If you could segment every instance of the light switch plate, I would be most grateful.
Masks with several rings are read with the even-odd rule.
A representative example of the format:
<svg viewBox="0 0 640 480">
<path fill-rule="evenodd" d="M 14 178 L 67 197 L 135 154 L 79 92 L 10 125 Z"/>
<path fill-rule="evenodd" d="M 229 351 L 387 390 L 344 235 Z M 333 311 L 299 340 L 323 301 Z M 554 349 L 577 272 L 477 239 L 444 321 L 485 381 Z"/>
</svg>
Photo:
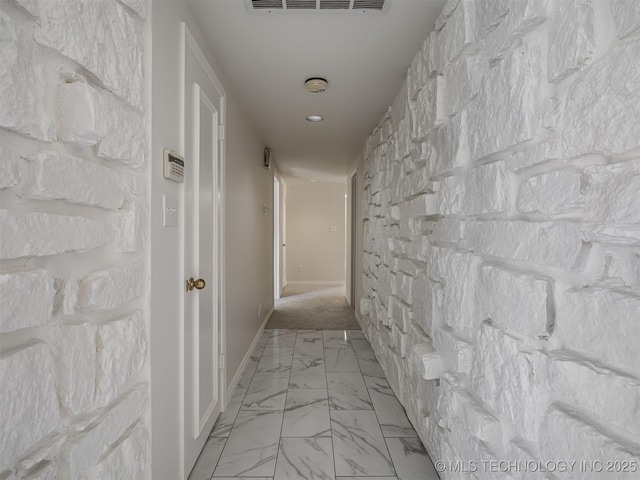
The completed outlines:
<svg viewBox="0 0 640 480">
<path fill-rule="evenodd" d="M 177 217 L 178 201 L 174 198 L 163 195 L 163 227 L 177 227 Z"/>
</svg>

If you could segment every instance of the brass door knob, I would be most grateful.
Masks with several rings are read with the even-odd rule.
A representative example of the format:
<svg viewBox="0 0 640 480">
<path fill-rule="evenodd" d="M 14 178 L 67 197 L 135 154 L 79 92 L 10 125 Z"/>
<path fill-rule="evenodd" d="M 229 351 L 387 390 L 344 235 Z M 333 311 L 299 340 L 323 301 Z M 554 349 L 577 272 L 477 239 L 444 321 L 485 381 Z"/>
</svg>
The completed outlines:
<svg viewBox="0 0 640 480">
<path fill-rule="evenodd" d="M 187 291 L 191 291 L 195 288 L 196 289 L 201 290 L 206 287 L 206 283 L 204 279 L 198 279 L 196 280 L 192 277 L 186 281 L 186 289 Z"/>
</svg>

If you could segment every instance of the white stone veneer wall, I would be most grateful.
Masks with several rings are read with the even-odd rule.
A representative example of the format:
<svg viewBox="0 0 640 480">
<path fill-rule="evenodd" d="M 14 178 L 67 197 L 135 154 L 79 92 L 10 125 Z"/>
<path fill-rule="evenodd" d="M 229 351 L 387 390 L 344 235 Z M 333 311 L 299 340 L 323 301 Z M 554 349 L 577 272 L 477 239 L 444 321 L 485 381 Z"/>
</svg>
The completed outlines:
<svg viewBox="0 0 640 480">
<path fill-rule="evenodd" d="M 365 146 L 363 297 L 360 308 L 366 334 L 403 405 L 434 460 L 444 460 L 442 478 L 640 478 L 640 446 L 640 2 L 630 0 L 538 1 L 454 0 L 447 3 L 434 31 L 412 63 L 405 85 Z M 584 461 L 563 472 L 533 472 L 539 462 Z M 465 475 L 451 470 L 457 467 L 476 471 Z M 519 461 L 518 466 L 483 462 Z M 631 474 L 617 472 L 626 465 Z"/>
<path fill-rule="evenodd" d="M 0 478 L 77 479 L 144 478 L 149 469 L 147 304 L 148 275 L 145 260 L 147 245 L 147 152 L 143 64 L 146 0 L 0 0 L 0 223 Z"/>
</svg>

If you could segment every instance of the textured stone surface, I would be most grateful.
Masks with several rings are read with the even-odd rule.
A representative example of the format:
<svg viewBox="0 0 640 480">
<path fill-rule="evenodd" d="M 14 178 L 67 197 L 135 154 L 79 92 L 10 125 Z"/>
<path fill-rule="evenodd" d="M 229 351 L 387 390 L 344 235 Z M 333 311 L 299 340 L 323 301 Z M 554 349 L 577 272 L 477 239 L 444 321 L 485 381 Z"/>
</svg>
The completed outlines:
<svg viewBox="0 0 640 480">
<path fill-rule="evenodd" d="M 549 41 L 549 77 L 551 81 L 557 81 L 562 79 L 587 64 L 595 53 L 596 43 L 596 24 L 594 5 L 599 0 L 591 0 L 587 1 L 563 1 L 551 3 L 552 13 L 550 24 Z"/>
<path fill-rule="evenodd" d="M 86 251 L 109 243 L 113 237 L 113 233 L 110 227 L 102 222 L 83 217 L 37 213 L 26 213 L 8 210 L 0 210 L 0 224 L 3 232 L 0 247 L 0 258 L 18 258 L 32 255 L 41 256 L 57 254 L 72 251 Z"/>
<path fill-rule="evenodd" d="M 90 470 L 86 476 L 87 480 L 102 480 L 109 476 L 112 472 L 120 472 L 123 477 L 132 479 L 143 478 L 145 473 L 144 466 L 148 464 L 150 455 L 150 449 L 149 440 L 144 428 L 141 424 L 136 424 L 128 435 L 126 433 L 124 439 L 116 445 L 112 451 L 108 453 L 107 457 Z"/>
<path fill-rule="evenodd" d="M 586 169 L 586 182 L 589 188 L 586 198 L 586 219 L 599 222 L 595 230 L 609 239 L 620 237 L 636 240 L 640 240 L 640 205 L 637 201 L 637 192 L 640 187 L 640 162 L 634 161 L 599 167 L 590 167 Z M 602 203 L 601 199 L 605 196 L 610 200 Z"/>
<path fill-rule="evenodd" d="M 586 351 L 602 359 L 606 362 L 615 362 L 637 371 L 637 367 L 640 363 L 640 351 L 633 343 L 620 341 L 620 335 L 631 335 L 637 331 L 639 321 L 640 301 L 637 296 L 614 292 L 603 289 L 578 289 L 567 291 L 563 294 L 558 307 L 558 318 L 555 331 L 557 337 L 563 340 L 567 346 Z"/>
<path fill-rule="evenodd" d="M 30 41 L 28 29 L 22 30 L 4 11 L 0 11 L 0 44 L 1 48 L 0 63 L 0 126 L 19 133 L 41 140 L 49 141 L 53 139 L 55 132 L 52 119 L 45 107 L 46 75 L 43 67 L 35 60 L 38 58 L 37 47 Z"/>
<path fill-rule="evenodd" d="M 142 263 L 147 254 L 148 196 L 150 177 L 145 165 L 148 155 L 143 68 L 150 45 L 142 44 L 150 5 L 148 0 L 8 0 L 0 5 L 0 203 L 0 259 L 2 263 L 0 282 L 0 479 L 15 479 L 150 478 L 148 370 L 143 367 L 148 356 L 146 322 L 148 306 L 139 300 L 134 307 L 141 309 L 128 324 L 121 318 L 132 311 L 112 311 L 147 292 L 148 280 Z"/>
<path fill-rule="evenodd" d="M 39 2 L 39 27 L 35 31 L 35 38 L 39 43 L 56 50 L 68 57 L 100 78 L 107 88 L 124 98 L 133 105 L 141 108 L 143 83 L 142 64 L 142 36 L 135 22 L 127 12 L 115 1 L 94 2 L 89 9 L 82 0 L 68 0 L 64 2 L 54 2 L 43 0 Z M 75 19 L 70 23 L 69 18 Z"/>
<path fill-rule="evenodd" d="M 627 431 L 631 434 L 637 436 L 640 432 L 640 417 L 637 413 L 637 409 L 640 404 L 640 385 L 633 379 L 612 375 L 608 371 L 595 368 L 587 362 L 579 363 L 562 357 L 562 352 L 557 352 L 547 360 L 547 374 L 549 391 L 553 393 L 554 397 L 565 403 L 577 406 L 600 418 L 600 421 L 605 422 Z"/>
<path fill-rule="evenodd" d="M 483 320 L 490 319 L 493 325 L 514 331 L 525 336 L 536 338 L 547 333 L 547 319 L 548 301 L 547 295 L 549 286 L 545 281 L 517 272 L 512 272 L 489 265 L 485 265 L 480 269 L 479 284 L 477 291 L 476 300 L 479 315 Z"/>
<path fill-rule="evenodd" d="M 96 392 L 96 401 L 102 405 L 107 404 L 121 393 L 124 387 L 138 376 L 144 364 L 147 355 L 146 346 L 146 338 L 144 320 L 140 312 L 100 326 L 97 334 L 98 360 L 98 382 Z"/>
<path fill-rule="evenodd" d="M 434 53 L 435 64 L 438 71 L 442 72 L 447 64 L 454 60 L 466 49 L 472 46 L 475 39 L 475 12 L 474 3 L 470 0 L 459 0 L 451 15 L 437 37 Z"/>
<path fill-rule="evenodd" d="M 90 324 L 70 325 L 62 327 L 63 335 L 63 341 L 62 352 L 60 356 L 60 362 L 62 366 L 60 378 L 62 403 L 71 414 L 77 414 L 87 409 L 93 401 L 96 382 L 96 327 Z"/>
<path fill-rule="evenodd" d="M 523 212 L 537 212 L 550 215 L 569 212 L 584 206 L 585 201 L 583 190 L 583 176 L 578 172 L 566 170 L 560 170 L 531 177 L 524 182 L 518 190 L 517 209 Z"/>
<path fill-rule="evenodd" d="M 0 359 L 0 410 L 2 414 L 2 422 L 0 422 L 0 437 L 2 441 L 0 452 L 0 470 L 11 467 L 18 457 L 44 436 L 55 429 L 60 417 L 55 387 L 55 371 L 51 353 L 46 345 L 38 343 L 26 347 L 12 354 L 4 354 Z"/>
<path fill-rule="evenodd" d="M 113 170 L 82 159 L 51 153 L 44 153 L 37 156 L 33 163 L 36 171 L 35 181 L 29 190 L 29 196 L 38 199 L 61 199 L 73 203 L 96 206 L 108 209 L 118 208 L 123 203 L 123 195 L 119 177 Z"/>
<path fill-rule="evenodd" d="M 538 436 L 539 423 L 542 417 L 544 405 L 544 394 L 539 386 L 540 380 L 528 354 L 520 350 L 520 343 L 500 330 L 483 323 L 477 343 L 470 377 L 473 389 L 487 405 L 495 410 L 501 418 L 514 428 L 526 439 L 535 441 Z M 521 406 L 527 404 L 527 409 Z"/>
<path fill-rule="evenodd" d="M 639 4 L 633 0 L 613 0 L 611 3 L 611 9 L 612 15 L 617 27 L 617 35 L 620 39 L 626 37 L 640 33 L 640 4 Z"/>
<path fill-rule="evenodd" d="M 55 294 L 54 279 L 48 271 L 36 271 L 12 274 L 0 274 L 0 314 L 0 332 L 7 332 L 45 324 L 52 318 Z"/>
<path fill-rule="evenodd" d="M 0 145 L 0 190 L 11 187 L 19 183 L 20 178 L 19 175 L 19 167 L 20 159 L 18 155 Z"/>
<path fill-rule="evenodd" d="M 557 2 L 545 0 L 452 0 L 447 2 L 431 36 L 414 59 L 407 83 L 365 146 L 363 210 L 365 219 L 361 315 L 363 330 L 392 386 L 433 460 L 467 462 L 471 459 L 545 466 L 545 462 L 565 460 L 640 462 L 638 343 L 640 268 L 640 177 L 638 119 L 638 2 L 585 0 Z M 603 470 L 536 472 L 490 470 L 480 465 L 473 478 L 604 478 Z M 436 212 L 410 201 L 414 195 L 437 198 Z M 442 479 L 465 479 L 470 476 L 450 469 L 442 471 Z M 411 105 L 412 136 L 406 121 L 406 104 Z M 631 477 L 605 472 L 613 478 Z"/>
<path fill-rule="evenodd" d="M 131 266 L 117 267 L 92 273 L 81 282 L 79 301 L 79 307 L 86 309 L 113 309 L 141 296 L 145 289 L 143 262 L 139 262 Z"/>
<path fill-rule="evenodd" d="M 144 123 L 140 113 L 128 109 L 112 95 L 96 89 L 86 83 L 78 82 L 61 84 L 58 88 L 57 123 L 59 132 L 58 139 L 79 146 L 98 145 L 98 155 L 103 158 L 117 160 L 122 163 L 139 169 L 144 164 L 145 158 L 144 153 L 146 146 Z"/>
<path fill-rule="evenodd" d="M 69 457 L 69 466 L 71 478 L 82 478 L 109 448 L 115 442 L 124 434 L 126 430 L 138 420 L 141 414 L 148 406 L 147 394 L 139 388 L 130 393 L 104 414 L 100 420 L 89 425 L 78 441 L 71 446 Z"/>
<path fill-rule="evenodd" d="M 500 257 L 506 257 L 569 270 L 574 264 L 582 247 L 582 236 L 579 226 L 569 223 L 563 223 L 512 221 L 513 222 L 499 221 L 492 222 L 486 221 L 477 221 L 467 225 L 465 231 L 465 241 L 468 248 L 474 251 Z"/>
<path fill-rule="evenodd" d="M 472 159 L 476 160 L 534 138 L 539 133 L 543 120 L 543 99 L 545 95 L 542 83 L 546 73 L 544 60 L 545 53 L 540 43 L 526 42 L 503 60 L 490 69 L 476 100 L 469 108 L 469 146 Z"/>
<path fill-rule="evenodd" d="M 636 87 L 640 82 L 640 41 L 622 43 L 612 50 L 610 54 L 593 64 L 585 71 L 585 75 L 577 78 L 570 89 L 564 114 L 567 119 L 581 119 L 574 122 L 570 121 L 565 125 L 562 148 L 563 154 L 569 157 L 576 156 L 591 152 L 622 153 L 637 147 L 640 136 L 640 90 Z"/>
<path fill-rule="evenodd" d="M 588 423 L 583 422 L 576 412 L 552 407 L 545 417 L 541 431 L 539 441 L 543 458 L 555 459 L 559 458 L 569 462 L 586 462 L 586 466 L 595 468 L 586 468 L 582 471 L 578 470 L 582 479 L 589 480 L 600 480 L 608 473 L 617 478 L 625 480 L 630 480 L 637 476 L 637 472 L 630 472 L 624 473 L 615 469 L 614 464 L 618 462 L 626 462 L 627 466 L 633 462 L 638 463 L 638 455 L 634 456 L 628 453 L 630 448 L 614 441 Z M 607 472 L 607 462 L 611 462 L 611 470 Z M 638 445 L 630 447 L 637 452 Z"/>
<path fill-rule="evenodd" d="M 144 202 L 138 200 L 130 202 L 126 202 L 123 206 L 113 218 L 112 225 L 115 233 L 117 246 L 120 252 L 140 252 L 144 249 L 147 239 L 147 221 L 149 213 Z"/>
</svg>

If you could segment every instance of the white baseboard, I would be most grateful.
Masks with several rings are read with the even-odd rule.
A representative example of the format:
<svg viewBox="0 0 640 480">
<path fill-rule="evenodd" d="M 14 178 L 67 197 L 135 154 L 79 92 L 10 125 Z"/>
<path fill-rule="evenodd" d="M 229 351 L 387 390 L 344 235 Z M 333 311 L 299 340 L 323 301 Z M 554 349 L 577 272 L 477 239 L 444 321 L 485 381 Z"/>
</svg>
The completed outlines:
<svg viewBox="0 0 640 480">
<path fill-rule="evenodd" d="M 286 284 L 289 285 L 311 285 L 332 286 L 344 286 L 346 282 L 342 281 L 290 281 Z"/>
<path fill-rule="evenodd" d="M 227 389 L 226 401 L 225 405 L 228 405 L 232 397 L 236 387 L 246 367 L 257 344 L 261 337 L 266 325 L 274 311 L 273 307 L 268 313 L 260 328 L 259 329 L 241 363 Z"/>
</svg>

